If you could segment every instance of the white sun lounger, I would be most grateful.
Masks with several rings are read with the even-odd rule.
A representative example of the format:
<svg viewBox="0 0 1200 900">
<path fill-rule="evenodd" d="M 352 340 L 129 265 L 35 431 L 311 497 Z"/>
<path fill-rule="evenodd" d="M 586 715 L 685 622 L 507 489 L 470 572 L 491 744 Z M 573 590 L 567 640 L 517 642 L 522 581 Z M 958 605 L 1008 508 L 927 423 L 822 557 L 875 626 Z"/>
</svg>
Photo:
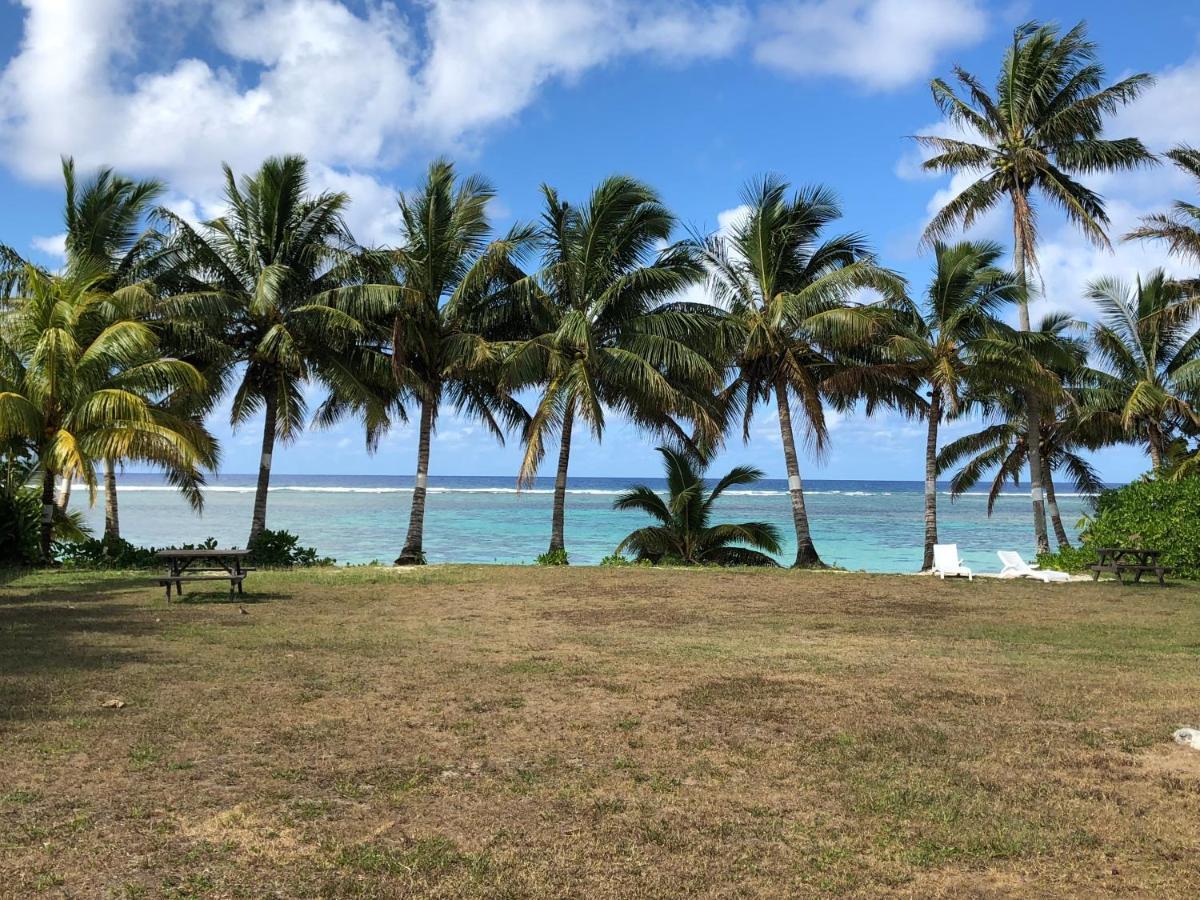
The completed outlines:
<svg viewBox="0 0 1200 900">
<path fill-rule="evenodd" d="M 1038 570 L 1037 564 L 1027 564 L 1017 551 L 996 551 L 1003 567 L 999 577 L 1006 578 L 1026 577 L 1039 579 L 1046 583 L 1052 582 L 1064 582 L 1070 580 L 1070 575 L 1064 572 L 1052 570 Z"/>
<path fill-rule="evenodd" d="M 931 572 L 944 580 L 946 576 L 964 576 L 973 581 L 972 571 L 963 565 L 958 553 L 956 544 L 934 545 L 934 564 Z"/>
</svg>

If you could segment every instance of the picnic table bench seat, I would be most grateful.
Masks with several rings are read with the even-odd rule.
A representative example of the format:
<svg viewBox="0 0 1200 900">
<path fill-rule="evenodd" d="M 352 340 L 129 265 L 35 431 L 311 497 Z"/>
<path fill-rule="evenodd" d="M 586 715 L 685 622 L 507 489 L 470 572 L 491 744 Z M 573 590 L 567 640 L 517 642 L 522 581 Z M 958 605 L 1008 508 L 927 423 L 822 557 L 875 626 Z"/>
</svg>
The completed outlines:
<svg viewBox="0 0 1200 900">
<path fill-rule="evenodd" d="M 235 593 L 241 594 L 247 571 L 254 571 L 254 567 L 247 567 L 241 564 L 250 551 L 237 549 L 199 548 L 187 550 L 160 550 L 157 555 L 167 562 L 168 571 L 156 579 L 157 584 L 166 588 L 166 600 L 170 601 L 173 584 L 179 596 L 183 595 L 183 582 L 228 581 L 231 600 Z"/>
<path fill-rule="evenodd" d="M 1097 548 L 1098 561 L 1088 567 L 1093 573 L 1093 580 L 1098 580 L 1100 573 L 1107 573 L 1115 575 L 1120 583 L 1124 584 L 1124 574 L 1128 573 L 1133 574 L 1133 582 L 1137 584 L 1144 573 L 1152 573 L 1156 575 L 1160 585 L 1165 585 L 1165 575 L 1173 570 L 1160 562 L 1161 551 L 1136 548 Z"/>
</svg>

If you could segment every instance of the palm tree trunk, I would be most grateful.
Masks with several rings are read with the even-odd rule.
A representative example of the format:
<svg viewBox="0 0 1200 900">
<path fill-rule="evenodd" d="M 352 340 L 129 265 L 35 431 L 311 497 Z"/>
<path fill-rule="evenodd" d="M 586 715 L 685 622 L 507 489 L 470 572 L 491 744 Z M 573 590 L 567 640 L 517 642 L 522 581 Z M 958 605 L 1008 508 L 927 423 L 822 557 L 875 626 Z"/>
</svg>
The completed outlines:
<svg viewBox="0 0 1200 900">
<path fill-rule="evenodd" d="M 276 439 L 278 399 L 272 384 L 265 393 L 265 412 L 262 445 L 251 527 L 247 543 L 247 547 L 266 529 L 267 504 L 273 451 Z"/>
<path fill-rule="evenodd" d="M 1156 474 L 1161 472 L 1163 464 L 1163 445 L 1161 433 L 1155 426 L 1151 425 L 1147 428 L 1148 447 L 1152 465 L 1152 472 Z"/>
<path fill-rule="evenodd" d="M 797 545 L 797 552 L 793 568 L 825 568 L 824 564 L 818 556 L 811 537 L 795 445 L 786 385 L 780 377 L 775 385 L 781 435 L 783 444 Z"/>
<path fill-rule="evenodd" d="M 424 397 L 421 401 L 421 411 L 417 467 L 409 526 L 404 546 L 398 558 L 394 561 L 394 565 L 421 565 L 425 563 L 423 548 L 423 524 L 427 492 L 427 481 L 430 452 L 430 443 L 433 420 L 434 401 Z"/>
<path fill-rule="evenodd" d="M 64 476 L 62 488 L 60 492 L 57 505 L 60 510 L 65 513 L 68 508 L 71 496 L 73 479 L 70 475 Z"/>
<path fill-rule="evenodd" d="M 1039 398 L 1035 389 L 1031 388 L 1026 391 L 1026 434 L 1036 549 L 1037 553 L 1050 552 L 1047 530 L 1043 495 L 1041 450 L 1039 436 L 1041 419 Z M 1017 232 L 1014 212 L 1014 269 L 1022 290 L 1027 289 L 1027 276 L 1024 243 Z M 1031 330 L 1027 296 L 1023 292 L 1019 308 L 1021 330 L 1027 332 Z"/>
<path fill-rule="evenodd" d="M 43 562 L 47 564 L 51 563 L 51 547 L 55 506 L 55 473 L 51 471 L 46 471 L 43 476 L 42 495 L 42 514 L 40 528 L 40 549 Z"/>
<path fill-rule="evenodd" d="M 1044 480 L 1046 491 L 1047 508 L 1059 549 L 1070 549 L 1072 545 L 1063 525 L 1060 513 L 1057 505 L 1052 473 L 1048 464 L 1044 462 Z"/>
<path fill-rule="evenodd" d="M 924 515 L 925 532 L 922 571 L 929 571 L 934 567 L 934 545 L 938 543 L 936 501 L 936 465 L 938 434 L 941 411 L 941 393 L 935 388 L 931 394 L 928 412 L 927 437 L 925 460 Z"/>
<path fill-rule="evenodd" d="M 565 549 L 565 501 L 573 425 L 574 403 L 570 401 L 564 414 L 560 438 L 560 449 L 555 484 L 553 504 L 551 537 L 548 552 L 552 553 Z"/>
<path fill-rule="evenodd" d="M 104 539 L 106 543 L 120 540 L 120 532 L 115 461 L 106 458 L 104 476 L 105 514 Z"/>
</svg>

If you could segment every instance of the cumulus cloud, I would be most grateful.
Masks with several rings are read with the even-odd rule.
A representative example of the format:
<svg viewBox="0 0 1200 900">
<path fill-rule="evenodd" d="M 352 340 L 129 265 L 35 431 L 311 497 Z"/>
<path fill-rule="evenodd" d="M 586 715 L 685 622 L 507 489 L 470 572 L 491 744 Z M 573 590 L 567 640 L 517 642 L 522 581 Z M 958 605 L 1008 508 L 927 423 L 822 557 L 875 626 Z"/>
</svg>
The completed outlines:
<svg viewBox="0 0 1200 900">
<path fill-rule="evenodd" d="M 30 242 L 34 249 L 49 256 L 65 260 L 66 254 L 66 243 L 67 233 L 63 233 L 47 236 L 34 236 Z"/>
<path fill-rule="evenodd" d="M 759 62 L 789 74 L 846 77 L 870 90 L 891 90 L 929 75 L 943 52 L 975 43 L 984 36 L 989 20 L 979 4 L 970 0 L 924 0 L 918 4 L 905 0 L 793 0 L 768 7 L 763 11 L 764 31 L 770 34 L 756 45 L 754 55 Z"/>
<path fill-rule="evenodd" d="M 249 169 L 270 153 L 297 152 L 330 166 L 363 169 L 385 166 L 417 144 L 446 146 L 474 131 L 509 118 L 531 103 L 539 88 L 553 78 L 569 79 L 621 55 L 646 54 L 662 60 L 682 61 L 727 53 L 741 40 L 746 15 L 736 6 L 702 6 L 682 0 L 636 3 L 629 0 L 431 0 L 420 23 L 409 22 L 392 2 L 371 3 L 361 15 L 341 0 L 197 0 L 211 14 L 197 17 L 192 7 L 177 15 L 181 30 L 200 22 L 211 54 L 168 61 L 166 68 L 129 72 L 132 48 L 155 37 L 136 30 L 148 11 L 156 10 L 155 29 L 173 8 L 147 0 L 21 0 L 26 10 L 24 40 L 0 79 L 0 153 L 27 178 L 55 180 L 60 153 L 74 154 L 84 166 L 107 162 L 129 169 L 162 172 L 189 193 L 212 183 L 218 161 Z"/>
</svg>

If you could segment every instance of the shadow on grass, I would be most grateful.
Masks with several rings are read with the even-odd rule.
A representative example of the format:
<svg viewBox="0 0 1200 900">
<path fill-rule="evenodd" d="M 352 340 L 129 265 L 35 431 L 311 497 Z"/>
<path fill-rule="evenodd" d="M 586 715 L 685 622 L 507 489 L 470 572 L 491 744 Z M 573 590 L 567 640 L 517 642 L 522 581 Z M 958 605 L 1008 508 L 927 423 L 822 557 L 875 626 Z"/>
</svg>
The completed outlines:
<svg viewBox="0 0 1200 900">
<path fill-rule="evenodd" d="M 79 694 L 72 682 L 80 675 L 114 670 L 129 664 L 149 660 L 147 654 L 130 648 L 135 639 L 157 632 L 158 628 L 140 607 L 102 600 L 74 605 L 0 602 L 0 723 L 22 719 L 51 718 L 58 714 L 54 709 L 55 699 L 64 694 Z M 126 644 L 111 640 L 113 636 L 132 639 Z"/>
</svg>

